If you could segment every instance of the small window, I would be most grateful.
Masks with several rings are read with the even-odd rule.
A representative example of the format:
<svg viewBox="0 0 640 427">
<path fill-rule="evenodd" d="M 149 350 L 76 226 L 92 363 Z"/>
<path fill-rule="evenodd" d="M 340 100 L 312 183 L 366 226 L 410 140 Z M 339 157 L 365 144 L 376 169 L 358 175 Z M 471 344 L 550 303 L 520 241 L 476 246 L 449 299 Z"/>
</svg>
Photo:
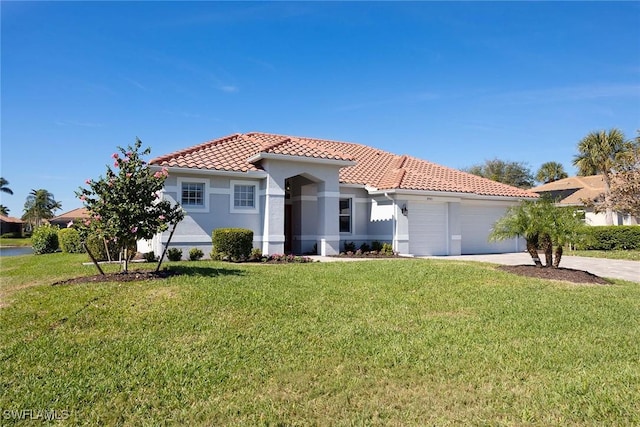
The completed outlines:
<svg viewBox="0 0 640 427">
<path fill-rule="evenodd" d="M 352 214 L 351 199 L 339 199 L 339 231 L 342 233 L 351 233 L 351 220 Z"/>
<path fill-rule="evenodd" d="M 182 185 L 181 204 L 187 206 L 204 206 L 204 183 L 197 183 L 184 182 Z"/>
<path fill-rule="evenodd" d="M 255 185 L 234 185 L 234 209 L 255 209 Z"/>
<path fill-rule="evenodd" d="M 249 214 L 256 214 L 259 212 L 258 205 L 259 199 L 258 188 L 258 182 L 254 181 L 237 180 L 237 181 L 232 180 L 230 183 L 230 213 Z"/>
</svg>

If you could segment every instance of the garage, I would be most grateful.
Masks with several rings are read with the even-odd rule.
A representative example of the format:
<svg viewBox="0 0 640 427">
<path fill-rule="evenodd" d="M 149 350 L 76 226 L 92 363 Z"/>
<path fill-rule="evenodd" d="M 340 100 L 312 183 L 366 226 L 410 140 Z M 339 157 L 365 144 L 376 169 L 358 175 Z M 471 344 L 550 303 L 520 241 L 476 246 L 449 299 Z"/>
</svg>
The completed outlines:
<svg viewBox="0 0 640 427">
<path fill-rule="evenodd" d="M 412 255 L 447 255 L 447 211 L 445 203 L 428 203 L 412 202 L 409 206 L 410 213 L 409 220 L 409 250 Z"/>
<path fill-rule="evenodd" d="M 515 239 L 495 242 L 489 242 L 488 239 L 490 233 L 495 222 L 505 214 L 508 207 L 507 205 L 492 205 L 468 202 L 461 205 L 461 254 L 468 254 L 501 253 L 518 251 L 517 243 Z"/>
</svg>

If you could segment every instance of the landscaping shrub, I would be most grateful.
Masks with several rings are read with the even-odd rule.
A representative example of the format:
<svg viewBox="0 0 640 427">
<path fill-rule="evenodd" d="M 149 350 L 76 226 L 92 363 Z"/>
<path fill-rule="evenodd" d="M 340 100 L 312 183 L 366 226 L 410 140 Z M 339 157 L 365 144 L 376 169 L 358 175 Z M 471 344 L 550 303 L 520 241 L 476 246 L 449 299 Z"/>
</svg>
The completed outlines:
<svg viewBox="0 0 640 427">
<path fill-rule="evenodd" d="M 262 257 L 262 252 L 260 248 L 253 248 L 251 251 L 249 260 L 260 260 Z"/>
<path fill-rule="evenodd" d="M 22 236 L 20 232 L 10 232 L 0 235 L 0 238 L 21 238 Z"/>
<path fill-rule="evenodd" d="M 113 260 L 118 260 L 120 255 L 118 246 L 112 241 L 107 241 L 107 247 L 109 251 L 108 255 L 105 246 L 105 242 L 103 238 L 95 234 L 90 234 L 87 238 L 85 243 L 92 256 L 98 261 Z M 135 245 L 132 247 L 128 247 L 130 255 L 131 256 L 135 255 L 136 249 Z"/>
<path fill-rule="evenodd" d="M 345 240 L 344 247 L 344 251 L 347 252 L 355 252 L 356 250 L 356 244 L 353 242 L 346 242 Z"/>
<path fill-rule="evenodd" d="M 197 248 L 192 248 L 189 252 L 189 260 L 192 261 L 197 261 L 201 259 L 204 255 L 203 251 Z"/>
<path fill-rule="evenodd" d="M 214 230 L 212 234 L 213 252 L 216 253 L 221 253 L 232 261 L 242 261 L 247 259 L 250 257 L 253 246 L 253 231 L 248 229 L 236 228 L 220 228 Z"/>
<path fill-rule="evenodd" d="M 58 230 L 58 238 L 60 247 L 63 252 L 68 253 L 83 253 L 84 249 L 82 245 L 80 234 L 76 229 L 72 228 L 66 228 Z"/>
<path fill-rule="evenodd" d="M 577 249 L 586 250 L 621 250 L 640 249 L 640 226 L 593 226 L 591 227 L 585 227 L 586 238 L 584 243 L 575 244 Z"/>
<path fill-rule="evenodd" d="M 362 252 L 370 252 L 371 250 L 371 248 L 369 244 L 365 242 L 366 243 L 362 243 L 359 249 Z"/>
<path fill-rule="evenodd" d="M 382 249 L 382 243 L 378 241 L 373 241 L 371 245 L 371 250 L 376 252 L 380 252 Z"/>
<path fill-rule="evenodd" d="M 157 261 L 157 257 L 156 257 L 154 252 L 152 251 L 143 254 L 143 257 L 146 262 L 153 262 Z"/>
<path fill-rule="evenodd" d="M 394 255 L 393 247 L 392 244 L 388 243 L 384 243 L 380 251 L 382 254 L 392 256 Z"/>
<path fill-rule="evenodd" d="M 40 254 L 53 253 L 59 249 L 58 231 L 58 227 L 56 227 L 46 224 L 35 229 L 32 236 L 32 247 L 35 254 Z"/>
<path fill-rule="evenodd" d="M 167 256 L 170 261 L 180 261 L 182 258 L 182 250 L 177 248 L 169 248 L 167 252 Z"/>
</svg>

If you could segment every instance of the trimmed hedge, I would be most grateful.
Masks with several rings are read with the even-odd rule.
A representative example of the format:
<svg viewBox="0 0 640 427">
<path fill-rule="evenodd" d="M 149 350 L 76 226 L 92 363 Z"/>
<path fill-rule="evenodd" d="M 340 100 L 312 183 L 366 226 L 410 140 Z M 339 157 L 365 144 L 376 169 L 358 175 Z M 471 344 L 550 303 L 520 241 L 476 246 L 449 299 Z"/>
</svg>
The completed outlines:
<svg viewBox="0 0 640 427">
<path fill-rule="evenodd" d="M 586 238 L 584 243 L 576 245 L 576 249 L 589 250 L 621 250 L 640 249 L 640 226 L 592 226 L 590 227 L 585 227 L 585 232 Z"/>
<path fill-rule="evenodd" d="M 66 253 L 83 253 L 84 249 L 82 245 L 80 234 L 76 229 L 72 228 L 67 228 L 58 230 L 58 238 L 61 250 Z"/>
<path fill-rule="evenodd" d="M 212 233 L 213 252 L 221 254 L 233 261 L 240 261 L 248 259 L 250 257 L 253 246 L 253 231 L 248 229 L 238 228 L 221 228 L 219 229 L 215 229 Z"/>
<path fill-rule="evenodd" d="M 45 224 L 35 229 L 32 235 L 32 247 L 35 254 L 43 254 L 56 252 L 59 248 L 58 231 L 58 227 Z"/>
</svg>

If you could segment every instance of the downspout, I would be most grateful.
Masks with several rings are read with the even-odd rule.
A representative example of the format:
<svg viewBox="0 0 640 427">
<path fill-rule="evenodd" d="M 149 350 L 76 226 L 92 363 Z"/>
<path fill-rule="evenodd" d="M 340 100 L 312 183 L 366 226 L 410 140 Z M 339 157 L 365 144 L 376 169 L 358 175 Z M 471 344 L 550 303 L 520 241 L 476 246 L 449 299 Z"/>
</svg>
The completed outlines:
<svg viewBox="0 0 640 427">
<path fill-rule="evenodd" d="M 385 192 L 383 196 L 392 202 L 393 211 L 392 220 L 392 247 L 394 252 L 398 252 L 396 237 L 396 227 L 397 223 L 396 216 L 396 206 L 395 199 L 389 196 L 387 192 Z"/>
</svg>

